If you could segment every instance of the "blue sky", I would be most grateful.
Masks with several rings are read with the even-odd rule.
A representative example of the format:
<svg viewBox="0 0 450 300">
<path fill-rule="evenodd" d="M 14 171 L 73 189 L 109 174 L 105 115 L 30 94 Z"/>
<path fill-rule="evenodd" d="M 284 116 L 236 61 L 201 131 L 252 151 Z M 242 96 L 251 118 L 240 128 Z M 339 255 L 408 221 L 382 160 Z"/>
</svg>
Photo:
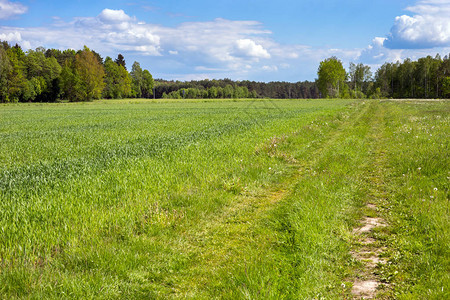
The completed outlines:
<svg viewBox="0 0 450 300">
<path fill-rule="evenodd" d="M 423 56 L 450 53 L 450 0 L 239 0 L 216 1 L 206 0 L 156 0 L 152 1 L 132 0 L 87 1 L 83 0 L 61 1 L 39 0 L 0 0 L 0 39 L 19 44 L 26 49 L 39 47 L 65 49 L 69 48 L 80 49 L 85 45 L 105 56 L 116 58 L 118 53 L 124 54 L 128 67 L 136 60 L 156 78 L 184 80 L 198 79 L 229 78 L 236 80 L 277 81 L 292 81 L 315 80 L 319 62 L 327 57 L 338 56 L 347 68 L 350 62 L 360 62 L 370 65 L 374 71 L 381 63 L 409 58 L 416 59 Z"/>
</svg>

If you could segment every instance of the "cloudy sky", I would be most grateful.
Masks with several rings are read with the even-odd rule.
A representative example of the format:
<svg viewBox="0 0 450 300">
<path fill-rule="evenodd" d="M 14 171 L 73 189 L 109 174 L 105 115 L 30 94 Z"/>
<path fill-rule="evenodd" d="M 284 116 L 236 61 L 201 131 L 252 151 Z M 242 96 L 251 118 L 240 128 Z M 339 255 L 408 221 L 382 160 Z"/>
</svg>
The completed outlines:
<svg viewBox="0 0 450 300">
<path fill-rule="evenodd" d="M 327 57 L 336 56 L 342 60 L 347 68 L 349 62 L 362 62 L 375 68 L 386 61 L 395 61 L 409 57 L 413 59 L 439 53 L 443 56 L 450 53 L 450 0 L 241 0 L 155 0 L 151 1 L 135 0 L 77 0 L 65 1 L 37 0 L 0 0 L 0 39 L 19 44 L 25 49 L 39 47 L 65 49 L 69 48 L 80 49 L 85 45 L 101 54 L 115 58 L 119 52 L 124 55 L 128 66 L 137 60 L 157 78 L 184 80 L 210 78 L 230 78 L 234 80 L 279 81 L 292 81 L 315 80 L 319 62 Z"/>
</svg>

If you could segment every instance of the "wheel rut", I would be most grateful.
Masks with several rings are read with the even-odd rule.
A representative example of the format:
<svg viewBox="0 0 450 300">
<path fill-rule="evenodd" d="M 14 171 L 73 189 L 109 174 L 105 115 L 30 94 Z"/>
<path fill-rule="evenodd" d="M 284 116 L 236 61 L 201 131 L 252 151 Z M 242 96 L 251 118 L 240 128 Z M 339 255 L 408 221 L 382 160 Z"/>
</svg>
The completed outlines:
<svg viewBox="0 0 450 300">
<path fill-rule="evenodd" d="M 373 119 L 372 128 L 370 136 L 371 142 L 373 146 L 372 151 L 372 163 L 369 165 L 367 174 L 365 179 L 368 187 L 368 202 L 364 208 L 365 216 L 360 222 L 359 226 L 353 229 L 354 242 L 352 248 L 351 254 L 354 260 L 358 261 L 360 266 L 357 271 L 352 281 L 353 285 L 351 291 L 352 299 L 375 299 L 379 290 L 383 287 L 384 283 L 382 283 L 378 273 L 379 267 L 387 262 L 383 257 L 383 253 L 387 250 L 377 238 L 376 232 L 389 225 L 379 212 L 378 206 L 386 200 L 387 196 L 384 178 L 386 161 L 384 149 L 382 149 L 383 129 L 383 110 L 378 110 Z"/>
<path fill-rule="evenodd" d="M 380 217 L 375 218 L 367 217 L 362 220 L 360 227 L 354 229 L 353 233 L 357 238 L 357 245 L 356 250 L 352 251 L 351 253 L 354 259 L 360 262 L 363 266 L 353 282 L 353 286 L 351 292 L 353 296 L 353 299 L 372 299 L 376 297 L 377 290 L 382 283 L 376 274 L 377 268 L 380 264 L 383 264 L 387 262 L 381 257 L 386 248 L 381 247 L 376 239 L 372 237 L 374 229 L 387 226 L 386 222 Z M 372 209 L 368 205 L 367 208 Z"/>
</svg>

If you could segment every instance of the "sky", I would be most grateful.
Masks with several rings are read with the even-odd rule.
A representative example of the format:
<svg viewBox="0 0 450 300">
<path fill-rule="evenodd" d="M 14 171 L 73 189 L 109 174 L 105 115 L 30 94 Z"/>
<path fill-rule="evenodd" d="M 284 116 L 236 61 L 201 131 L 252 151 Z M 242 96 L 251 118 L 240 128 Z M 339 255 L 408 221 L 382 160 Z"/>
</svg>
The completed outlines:
<svg viewBox="0 0 450 300">
<path fill-rule="evenodd" d="M 84 45 L 106 57 L 116 58 L 119 53 L 123 55 L 129 68 L 136 60 L 156 78 L 172 80 L 189 80 L 229 78 L 233 80 L 276 81 L 296 82 L 315 79 L 320 61 L 332 56 L 339 58 L 347 69 L 350 62 L 361 63 L 371 66 L 373 73 L 383 62 L 393 62 L 407 58 L 416 59 L 429 55 L 448 55 L 450 51 L 450 0 L 227 0 L 155 0 L 151 1 L 135 0 L 107 0 L 93 1 L 81 0 L 61 1 L 39 0 L 0 0 L 0 39 L 21 45 L 24 50 L 40 47 L 62 49 L 82 49 Z"/>
</svg>

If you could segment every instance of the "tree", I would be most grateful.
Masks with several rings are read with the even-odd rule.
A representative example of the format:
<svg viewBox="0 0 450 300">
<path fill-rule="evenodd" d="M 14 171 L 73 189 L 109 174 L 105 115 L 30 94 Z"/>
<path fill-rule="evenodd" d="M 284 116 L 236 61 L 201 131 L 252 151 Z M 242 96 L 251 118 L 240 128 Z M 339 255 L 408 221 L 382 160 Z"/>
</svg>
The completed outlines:
<svg viewBox="0 0 450 300">
<path fill-rule="evenodd" d="M 443 60 L 442 63 L 439 68 L 438 73 L 438 79 L 441 87 L 441 91 L 440 92 L 439 97 L 450 98 L 450 57 L 446 56 Z"/>
<path fill-rule="evenodd" d="M 111 57 L 106 57 L 104 65 L 105 71 L 105 77 L 104 79 L 105 83 L 105 87 L 103 91 L 103 96 L 106 98 L 121 98 L 128 97 L 131 92 L 131 78 L 130 76 L 123 66 L 116 63 L 112 61 Z"/>
<path fill-rule="evenodd" d="M 122 66 L 119 66 L 120 87 L 120 89 L 121 97 L 125 98 L 126 97 L 130 97 L 131 95 L 132 83 L 132 79 L 130 75 L 126 69 Z"/>
<path fill-rule="evenodd" d="M 139 98 L 142 96 L 143 76 L 143 71 L 138 62 L 134 62 L 132 66 L 132 69 L 130 73 L 132 80 L 132 89 L 131 93 L 133 97 Z"/>
<path fill-rule="evenodd" d="M 82 84 L 81 79 L 76 70 L 74 66 L 75 62 L 71 62 L 70 60 L 66 60 L 61 72 L 60 76 L 61 96 L 65 99 L 72 101 L 80 101 L 80 99 L 83 99 Z"/>
<path fill-rule="evenodd" d="M 450 98 L 450 76 L 446 76 L 448 77 L 443 78 L 442 83 L 442 92 L 443 98 Z"/>
<path fill-rule="evenodd" d="M 393 97 L 393 89 L 394 67 L 392 63 L 385 63 L 376 71 L 375 76 L 375 88 L 379 88 L 381 97 Z"/>
<path fill-rule="evenodd" d="M 349 71 L 349 76 L 351 81 L 354 85 L 355 98 L 359 98 L 358 95 L 358 86 L 361 93 L 366 94 L 365 91 L 366 92 L 363 88 L 363 83 L 367 83 L 371 78 L 372 74 L 369 66 L 366 66 L 361 63 L 357 64 L 355 64 L 351 62 L 350 64 Z"/>
<path fill-rule="evenodd" d="M 319 89 L 322 94 L 322 97 L 340 97 L 345 83 L 346 77 L 346 73 L 341 61 L 335 57 L 331 57 L 321 62 L 319 66 L 318 73 L 318 85 Z"/>
<path fill-rule="evenodd" d="M 227 84 L 223 90 L 223 98 L 232 98 L 233 96 L 234 90 L 231 84 Z"/>
<path fill-rule="evenodd" d="M 26 78 L 25 73 L 26 72 L 24 62 L 25 58 L 25 54 L 22 50 L 20 46 L 16 44 L 14 47 L 9 48 L 6 52 L 11 66 L 10 70 L 8 74 L 8 102 L 17 102 L 23 99 L 23 91 L 27 86 L 27 82 Z"/>
<path fill-rule="evenodd" d="M 46 52 L 44 48 L 37 48 L 35 51 L 31 50 L 28 51 L 25 61 L 26 72 L 29 83 L 26 88 L 27 93 L 23 95 L 24 101 L 32 100 L 51 102 L 55 101 L 59 96 L 60 91 L 59 84 L 59 76 L 62 69 L 54 56 L 46 57 L 45 54 Z M 29 89 L 34 88 L 34 92 Z"/>
<path fill-rule="evenodd" d="M 93 99 L 98 99 L 101 97 L 103 89 L 105 85 L 103 80 L 104 76 L 104 70 L 103 65 L 99 62 L 98 58 L 90 49 L 85 46 L 83 50 L 77 53 L 75 60 L 75 69 L 81 81 L 81 88 L 80 93 L 77 98 L 82 101 L 89 101 Z"/>
<path fill-rule="evenodd" d="M 10 85 L 8 77 L 11 71 L 11 64 L 8 57 L 7 53 L 3 45 L 0 44 L 0 101 L 3 102 L 9 102 L 9 85 Z"/>
<path fill-rule="evenodd" d="M 212 88 L 211 86 L 208 90 L 208 97 L 213 99 L 218 98 L 218 91 L 216 87 L 214 85 Z"/>
<path fill-rule="evenodd" d="M 141 89 L 142 93 L 142 97 L 146 98 L 150 98 L 153 94 L 154 81 L 152 76 L 150 72 L 148 70 L 144 70 L 143 73 L 143 77 Z"/>
<path fill-rule="evenodd" d="M 150 98 L 153 94 L 154 81 L 151 73 L 147 70 L 143 70 L 138 62 L 133 62 L 132 69 L 130 73 L 132 79 L 131 90 L 131 96 L 139 98 L 139 97 Z"/>
<path fill-rule="evenodd" d="M 117 65 L 122 66 L 126 71 L 126 63 L 124 58 L 122 54 L 118 54 L 118 56 L 116 60 L 114 61 Z"/>
<path fill-rule="evenodd" d="M 416 63 L 407 58 L 403 62 L 396 71 L 399 73 L 396 77 L 400 78 L 400 88 L 399 97 L 413 98 L 414 96 L 414 90 L 415 86 L 414 79 L 414 75 Z"/>
<path fill-rule="evenodd" d="M 119 89 L 118 87 L 120 83 L 119 65 L 117 64 L 116 64 L 109 56 L 105 58 L 104 66 L 105 72 L 104 83 L 105 81 L 105 87 L 103 91 L 103 97 L 106 98 L 120 98 L 119 94 Z"/>
</svg>

